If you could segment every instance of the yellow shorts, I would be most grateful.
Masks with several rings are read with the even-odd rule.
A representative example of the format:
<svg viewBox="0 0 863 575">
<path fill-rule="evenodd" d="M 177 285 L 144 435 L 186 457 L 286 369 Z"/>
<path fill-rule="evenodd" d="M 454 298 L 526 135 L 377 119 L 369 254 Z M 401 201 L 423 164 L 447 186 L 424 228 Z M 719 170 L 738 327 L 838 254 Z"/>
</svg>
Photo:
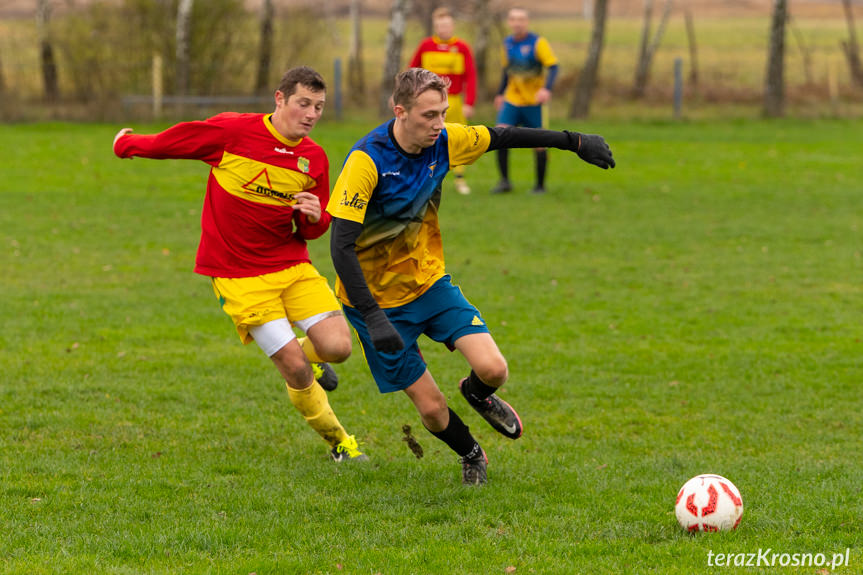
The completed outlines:
<svg viewBox="0 0 863 575">
<path fill-rule="evenodd" d="M 249 327 L 262 325 L 277 319 L 286 318 L 291 322 L 301 322 L 305 319 L 330 312 L 341 314 L 341 308 L 326 279 L 310 263 L 303 263 L 281 271 L 253 277 L 235 278 L 212 277 L 214 291 L 223 309 L 232 318 L 239 336 L 245 345 L 254 340 L 249 333 Z"/>
</svg>

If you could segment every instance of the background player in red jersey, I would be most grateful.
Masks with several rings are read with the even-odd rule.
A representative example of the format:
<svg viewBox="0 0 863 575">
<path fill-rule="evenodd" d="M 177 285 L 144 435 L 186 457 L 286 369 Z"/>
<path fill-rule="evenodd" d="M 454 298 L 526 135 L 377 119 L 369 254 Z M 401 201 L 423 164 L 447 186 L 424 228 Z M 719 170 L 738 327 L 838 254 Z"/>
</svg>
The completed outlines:
<svg viewBox="0 0 863 575">
<path fill-rule="evenodd" d="M 130 128 L 122 128 L 114 138 L 114 153 L 121 158 L 198 159 L 211 165 L 202 215 L 202 232 L 194 271 L 212 278 L 214 290 L 224 310 L 232 319 L 244 344 L 255 340 L 285 378 L 290 399 L 309 424 L 329 445 L 334 460 L 366 459 L 353 436 L 347 434 L 331 408 L 322 385 L 335 388 L 335 374 L 325 362 L 342 362 L 351 352 L 350 334 L 338 303 L 325 278 L 311 264 L 306 242 L 326 233 L 332 217 L 321 209 L 329 200 L 329 165 L 324 150 L 307 136 L 323 113 L 327 89 L 321 76 L 309 67 L 289 69 L 275 92 L 275 111 L 271 114 L 222 113 L 204 121 L 180 123 L 156 135 L 135 135 Z M 300 328 L 307 336 L 297 340 L 292 326 Z"/>
<path fill-rule="evenodd" d="M 453 123 L 466 124 L 468 119 L 472 117 L 476 93 L 476 71 L 472 53 L 468 44 L 454 35 L 455 26 L 453 15 L 449 8 L 441 7 L 432 12 L 433 36 L 421 40 L 410 62 L 410 67 L 421 67 L 433 72 L 439 76 L 449 79 L 448 97 L 450 106 L 447 112 L 447 121 Z M 470 194 L 470 188 L 464 178 L 464 165 L 453 168 L 456 190 L 462 194 Z"/>
</svg>

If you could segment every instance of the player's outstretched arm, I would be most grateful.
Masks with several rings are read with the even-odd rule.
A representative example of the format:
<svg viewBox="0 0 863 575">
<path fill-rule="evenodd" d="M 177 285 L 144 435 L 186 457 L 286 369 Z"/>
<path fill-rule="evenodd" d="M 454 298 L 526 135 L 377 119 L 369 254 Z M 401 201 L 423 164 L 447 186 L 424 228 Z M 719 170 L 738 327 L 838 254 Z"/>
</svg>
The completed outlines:
<svg viewBox="0 0 863 575">
<path fill-rule="evenodd" d="M 369 335 L 376 350 L 386 353 L 394 353 L 404 348 L 404 342 L 370 292 L 357 257 L 355 248 L 356 242 L 363 230 L 362 224 L 341 218 L 333 217 L 331 228 L 331 255 L 334 267 L 353 307 L 361 313 L 365 322 Z"/>
<path fill-rule="evenodd" d="M 489 127 L 490 139 L 488 151 L 507 148 L 536 148 L 551 147 L 574 152 L 584 161 L 604 169 L 614 168 L 616 164 L 609 146 L 602 136 L 568 131 L 561 131 L 505 126 Z"/>
</svg>

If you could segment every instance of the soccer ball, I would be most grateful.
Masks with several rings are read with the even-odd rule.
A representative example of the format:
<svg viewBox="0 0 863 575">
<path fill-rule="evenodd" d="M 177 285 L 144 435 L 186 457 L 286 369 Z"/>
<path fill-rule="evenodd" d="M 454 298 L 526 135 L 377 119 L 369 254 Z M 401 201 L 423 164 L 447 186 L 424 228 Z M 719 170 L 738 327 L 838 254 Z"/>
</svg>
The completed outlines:
<svg viewBox="0 0 863 575">
<path fill-rule="evenodd" d="M 683 485 L 676 498 L 675 513 L 680 525 L 689 532 L 731 530 L 738 526 L 743 512 L 743 502 L 739 491 L 732 482 L 722 476 L 711 474 L 703 474 L 692 478 Z"/>
</svg>

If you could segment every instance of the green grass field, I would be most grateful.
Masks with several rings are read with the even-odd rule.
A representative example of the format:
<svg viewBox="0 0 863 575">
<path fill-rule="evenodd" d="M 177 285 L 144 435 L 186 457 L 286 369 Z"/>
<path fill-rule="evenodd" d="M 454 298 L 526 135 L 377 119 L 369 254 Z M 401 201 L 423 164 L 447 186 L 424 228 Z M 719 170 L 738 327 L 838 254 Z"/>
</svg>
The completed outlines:
<svg viewBox="0 0 863 575">
<path fill-rule="evenodd" d="M 242 347 L 205 278 L 192 274 L 206 166 L 195 162 L 119 160 L 111 155 L 111 138 L 119 126 L 49 124 L 0 126 L 4 174 L 0 205 L 0 573 L 269 573 L 449 574 L 454 573 L 860 573 L 863 569 L 863 411 L 861 214 L 863 121 L 635 122 L 609 120 L 580 127 L 607 136 L 619 165 L 607 173 L 557 151 L 551 153 L 548 195 L 530 196 L 532 164 L 528 151 L 511 153 L 516 192 L 501 198 L 485 193 L 496 181 L 494 157 L 485 157 L 467 172 L 475 194 L 460 197 L 447 187 L 441 216 L 449 271 L 486 318 L 510 365 L 511 379 L 502 393 L 521 413 L 526 435 L 514 443 L 494 433 L 460 398 L 455 383 L 468 372 L 463 359 L 428 341 L 422 349 L 439 384 L 489 453 L 489 485 L 479 489 L 462 487 L 456 457 L 426 432 L 404 394 L 380 396 L 358 352 L 339 368 L 342 384 L 330 397 L 338 415 L 372 458 L 368 465 L 335 465 L 326 458 L 326 447 L 294 411 L 276 372 L 256 346 Z M 742 491 L 746 511 L 738 531 L 692 537 L 678 529 L 672 509 L 678 488 L 691 476 L 708 472 L 724 474 Z M 756 553 L 767 548 L 777 553 L 849 553 L 850 565 L 839 567 L 709 567 L 709 553 Z M 314 133 L 330 154 L 334 175 L 351 143 L 372 125 L 324 122 Z M 410 424 L 427 455 L 418 461 L 402 440 L 401 425 Z M 333 279 L 325 240 L 311 246 L 320 269 Z M 135 126 L 142 133 L 163 126 Z"/>
</svg>

